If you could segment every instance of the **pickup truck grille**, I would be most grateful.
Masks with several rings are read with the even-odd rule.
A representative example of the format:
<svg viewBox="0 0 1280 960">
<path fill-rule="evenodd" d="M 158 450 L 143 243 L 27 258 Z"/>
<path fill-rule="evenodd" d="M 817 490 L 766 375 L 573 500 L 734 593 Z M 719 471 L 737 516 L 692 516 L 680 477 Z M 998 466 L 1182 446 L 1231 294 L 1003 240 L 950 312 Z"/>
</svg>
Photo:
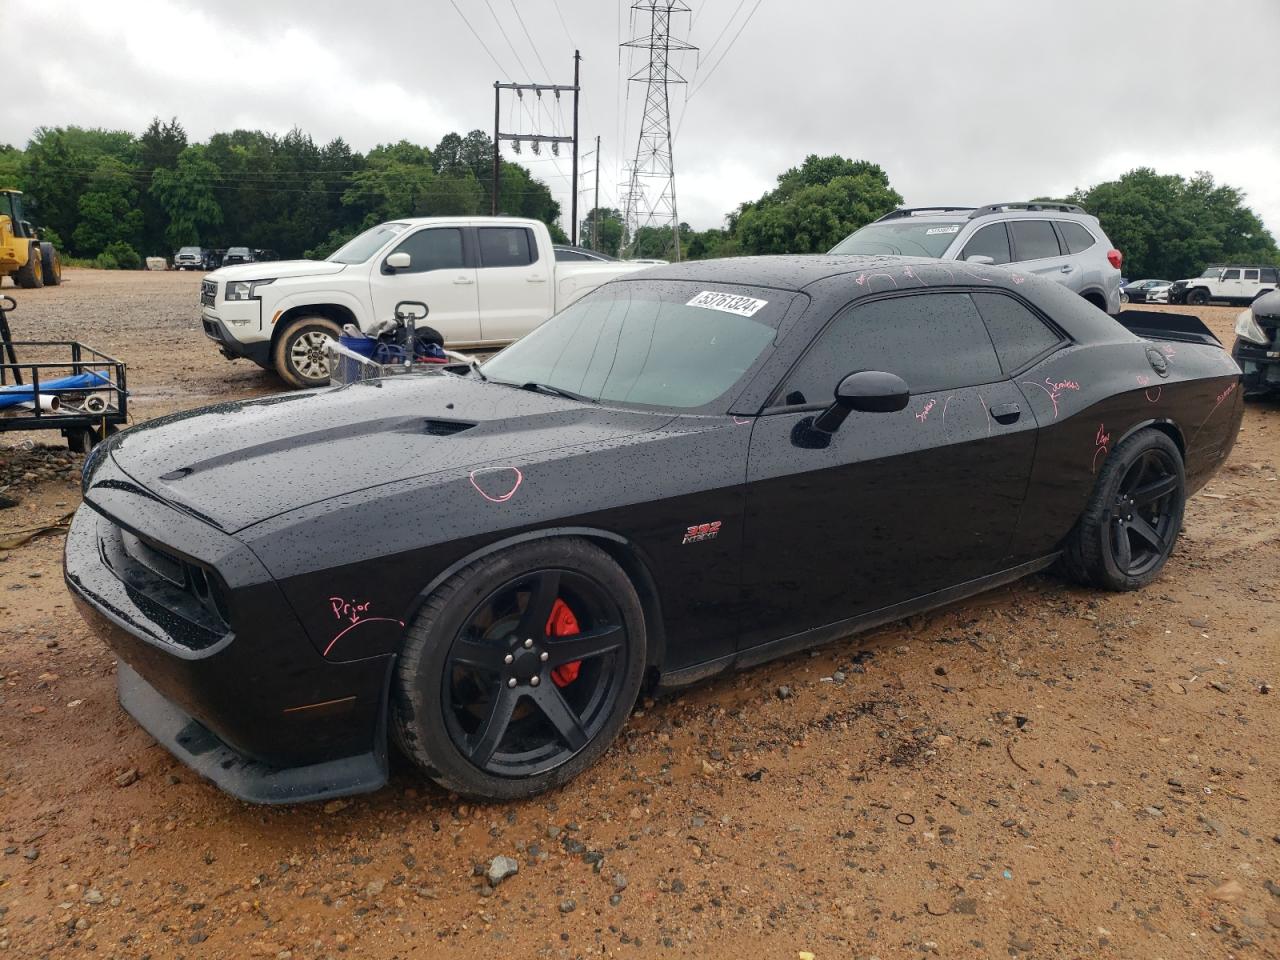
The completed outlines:
<svg viewBox="0 0 1280 960">
<path fill-rule="evenodd" d="M 217 285 L 216 281 L 206 279 L 201 282 L 200 302 L 204 306 L 213 306 L 216 299 L 217 289 Z"/>
</svg>

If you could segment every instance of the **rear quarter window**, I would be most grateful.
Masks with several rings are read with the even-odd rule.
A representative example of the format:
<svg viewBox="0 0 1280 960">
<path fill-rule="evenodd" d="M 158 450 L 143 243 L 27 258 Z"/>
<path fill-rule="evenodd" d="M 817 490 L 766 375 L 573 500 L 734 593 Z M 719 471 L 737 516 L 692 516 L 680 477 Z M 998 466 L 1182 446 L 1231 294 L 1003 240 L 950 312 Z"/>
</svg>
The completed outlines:
<svg viewBox="0 0 1280 960">
<path fill-rule="evenodd" d="M 1005 294 L 979 292 L 972 295 L 986 324 L 1004 372 L 1009 375 L 1014 373 L 1061 342 L 1061 337 L 1021 302 Z"/>
<path fill-rule="evenodd" d="M 1062 252 L 1052 224 L 1046 220 L 1011 220 L 1008 224 L 1014 247 L 1014 255 L 1017 262 L 1029 261 L 1060 256 Z"/>
<path fill-rule="evenodd" d="M 1058 221 L 1057 225 L 1070 253 L 1075 254 L 1088 249 L 1097 243 L 1096 238 L 1084 227 L 1080 224 L 1072 221 Z"/>
</svg>

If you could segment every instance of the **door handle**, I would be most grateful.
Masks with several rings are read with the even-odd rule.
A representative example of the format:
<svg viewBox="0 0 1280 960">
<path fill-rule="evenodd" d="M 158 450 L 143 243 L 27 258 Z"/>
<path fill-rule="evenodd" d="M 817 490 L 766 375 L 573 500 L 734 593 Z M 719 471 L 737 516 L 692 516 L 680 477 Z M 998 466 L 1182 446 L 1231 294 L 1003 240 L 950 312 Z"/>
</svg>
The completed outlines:
<svg viewBox="0 0 1280 960">
<path fill-rule="evenodd" d="M 992 417 L 1002 424 L 1011 424 L 1015 422 L 1019 419 L 1021 411 L 1019 405 L 1014 402 L 1010 402 L 992 406 L 990 410 Z"/>
<path fill-rule="evenodd" d="M 1060 272 L 1065 273 L 1069 273 L 1073 271 L 1074 267 L 1069 264 L 1065 264 L 1060 267 Z"/>
<path fill-rule="evenodd" d="M 459 285 L 469 285 L 475 282 L 472 278 L 464 276 L 455 277 L 453 283 Z"/>
<path fill-rule="evenodd" d="M 546 282 L 546 277 L 542 276 L 526 276 L 526 282 L 531 283 L 542 283 Z"/>
</svg>

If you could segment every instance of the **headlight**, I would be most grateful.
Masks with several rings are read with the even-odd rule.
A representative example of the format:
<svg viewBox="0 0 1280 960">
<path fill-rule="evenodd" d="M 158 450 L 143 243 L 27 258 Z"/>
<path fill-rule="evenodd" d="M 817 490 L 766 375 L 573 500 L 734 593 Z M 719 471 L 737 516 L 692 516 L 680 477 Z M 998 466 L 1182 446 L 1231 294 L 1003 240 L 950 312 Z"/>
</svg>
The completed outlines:
<svg viewBox="0 0 1280 960">
<path fill-rule="evenodd" d="M 258 288 L 274 282 L 271 278 L 266 280 L 240 281 L 234 281 L 227 284 L 223 300 L 230 301 L 244 301 L 257 298 L 256 292 Z"/>
<path fill-rule="evenodd" d="M 1268 345 L 1269 339 L 1255 320 L 1252 309 L 1246 309 L 1239 314 L 1235 326 L 1235 333 L 1238 338 L 1260 345 Z"/>
</svg>

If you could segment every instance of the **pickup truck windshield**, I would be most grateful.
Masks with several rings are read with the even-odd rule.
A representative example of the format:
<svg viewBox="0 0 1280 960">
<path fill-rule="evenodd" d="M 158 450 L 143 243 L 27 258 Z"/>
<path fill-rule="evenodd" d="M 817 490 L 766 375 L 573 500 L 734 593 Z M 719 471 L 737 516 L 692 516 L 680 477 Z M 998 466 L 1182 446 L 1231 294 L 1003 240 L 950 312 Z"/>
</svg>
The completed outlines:
<svg viewBox="0 0 1280 960">
<path fill-rule="evenodd" d="M 881 255 L 894 255 L 940 257 L 962 229 L 963 223 L 931 221 L 915 222 L 900 220 L 868 224 L 847 237 L 829 251 L 832 254 Z"/>
<path fill-rule="evenodd" d="M 570 306 L 481 366 L 486 379 L 517 386 L 534 384 L 570 392 L 594 401 L 726 413 L 730 392 L 761 362 L 794 295 L 776 290 L 701 283 L 651 280 L 614 282 Z"/>
<path fill-rule="evenodd" d="M 356 236 L 325 259 L 331 262 L 336 262 L 350 265 L 364 263 L 378 250 L 390 240 L 407 229 L 407 224 L 391 222 L 379 225 Z"/>
</svg>

